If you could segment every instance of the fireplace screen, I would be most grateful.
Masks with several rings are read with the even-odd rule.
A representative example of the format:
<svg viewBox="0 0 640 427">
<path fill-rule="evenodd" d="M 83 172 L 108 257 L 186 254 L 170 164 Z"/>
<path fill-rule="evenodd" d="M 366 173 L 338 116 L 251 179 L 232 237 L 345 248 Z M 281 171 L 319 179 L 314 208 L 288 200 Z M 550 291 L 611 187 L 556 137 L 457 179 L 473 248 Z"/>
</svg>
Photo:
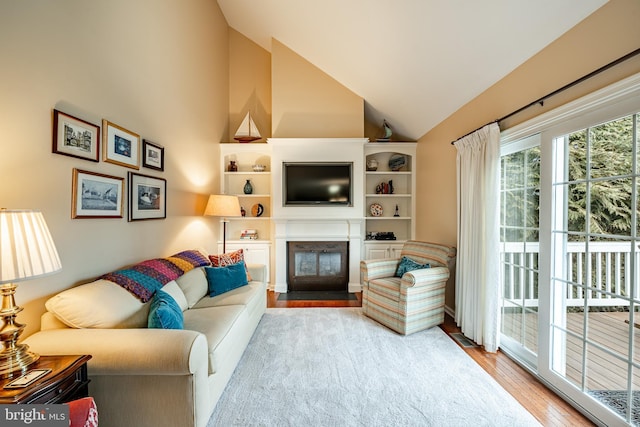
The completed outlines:
<svg viewBox="0 0 640 427">
<path fill-rule="evenodd" d="M 289 270 L 288 284 L 290 290 L 346 290 L 348 282 L 347 272 L 348 258 L 348 242 L 288 242 L 288 249 Z"/>
</svg>

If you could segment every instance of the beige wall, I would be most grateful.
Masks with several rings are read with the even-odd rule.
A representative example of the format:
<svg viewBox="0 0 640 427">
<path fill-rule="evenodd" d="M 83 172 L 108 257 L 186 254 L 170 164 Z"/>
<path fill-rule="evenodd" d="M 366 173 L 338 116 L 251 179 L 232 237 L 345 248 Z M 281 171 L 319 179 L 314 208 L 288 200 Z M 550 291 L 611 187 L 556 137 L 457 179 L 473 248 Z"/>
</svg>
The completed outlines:
<svg viewBox="0 0 640 427">
<path fill-rule="evenodd" d="M 262 137 L 258 142 L 263 142 L 271 136 L 271 111 L 272 107 L 271 92 L 271 54 L 264 49 L 233 29 L 229 29 L 229 129 L 227 141 L 233 141 L 233 136 L 248 111 L 249 111 Z"/>
<path fill-rule="evenodd" d="M 272 136 L 278 138 L 307 137 L 364 137 L 364 100 L 281 43 L 272 39 Z"/>
<path fill-rule="evenodd" d="M 417 174 L 417 238 L 456 245 L 456 151 L 450 142 L 487 123 L 502 117 L 591 72 L 638 48 L 640 37 L 640 3 L 636 0 L 612 0 L 503 79 L 449 117 L 419 140 L 418 149 L 419 168 Z M 640 71 L 640 58 L 636 58 L 545 102 L 544 107 L 536 106 L 500 125 L 503 129 L 593 91 L 615 81 Z M 446 294 L 446 305 L 452 309 L 455 304 L 455 293 L 453 281 L 449 281 Z"/>
<path fill-rule="evenodd" d="M 39 326 L 39 316 L 46 298 L 60 290 L 126 264 L 153 257 L 166 256 L 183 249 L 197 247 L 214 250 L 219 227 L 215 220 L 201 217 L 207 195 L 218 188 L 217 147 L 228 126 L 228 26 L 214 0 L 188 0 L 188 4 L 171 0 L 57 0 L 4 1 L 0 7 L 0 178 L 0 206 L 10 208 L 35 208 L 43 211 L 60 254 L 63 270 L 55 275 L 21 283 L 15 299 L 26 308 L 19 320 L 28 323 L 28 334 Z M 167 220 L 132 222 L 122 219 L 71 219 L 71 188 L 73 167 L 125 178 L 130 169 L 102 162 L 96 163 L 51 153 L 52 112 L 54 108 L 96 124 L 107 119 L 165 147 L 165 172 L 141 168 L 140 173 L 166 178 L 168 190 Z"/>
</svg>

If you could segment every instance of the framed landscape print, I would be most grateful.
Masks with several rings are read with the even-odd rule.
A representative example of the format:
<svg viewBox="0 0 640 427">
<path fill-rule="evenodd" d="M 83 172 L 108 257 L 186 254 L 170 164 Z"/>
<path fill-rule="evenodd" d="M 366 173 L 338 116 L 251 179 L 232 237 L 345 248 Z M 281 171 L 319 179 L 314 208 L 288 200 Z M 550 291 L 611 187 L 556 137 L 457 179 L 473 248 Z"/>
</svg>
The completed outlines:
<svg viewBox="0 0 640 427">
<path fill-rule="evenodd" d="M 137 134 L 115 124 L 103 119 L 102 125 L 103 127 L 103 161 L 139 170 L 140 164 L 139 156 L 140 152 L 140 136 Z"/>
<path fill-rule="evenodd" d="M 96 125 L 54 109 L 53 112 L 53 137 L 52 152 L 55 153 L 87 160 L 97 162 L 99 161 L 100 138 L 100 128 Z"/>
<path fill-rule="evenodd" d="M 72 194 L 72 218 L 123 218 L 124 181 L 124 178 L 76 169 L 73 169 Z"/>
<path fill-rule="evenodd" d="M 129 212 L 128 221 L 156 219 L 162 219 L 166 218 L 166 180 L 164 179 L 131 172 L 128 173 L 129 187 Z"/>
<path fill-rule="evenodd" d="M 154 170 L 164 171 L 164 149 L 163 147 L 148 140 L 144 139 L 143 142 L 143 166 L 147 168 L 156 169 Z"/>
</svg>

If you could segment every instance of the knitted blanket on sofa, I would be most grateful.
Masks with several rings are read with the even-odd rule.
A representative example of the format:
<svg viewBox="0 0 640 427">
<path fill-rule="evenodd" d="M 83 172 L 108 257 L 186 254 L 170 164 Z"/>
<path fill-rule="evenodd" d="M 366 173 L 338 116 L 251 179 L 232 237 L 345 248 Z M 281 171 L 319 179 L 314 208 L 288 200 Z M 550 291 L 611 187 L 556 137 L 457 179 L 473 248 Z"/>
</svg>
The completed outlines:
<svg viewBox="0 0 640 427">
<path fill-rule="evenodd" d="M 211 265 L 209 259 L 198 251 L 194 250 L 187 250 L 166 258 L 160 258 L 144 261 L 128 268 L 108 273 L 99 278 L 116 283 L 127 290 L 143 302 L 147 302 L 152 298 L 156 291 L 169 282 L 179 277 L 194 268 Z"/>
</svg>

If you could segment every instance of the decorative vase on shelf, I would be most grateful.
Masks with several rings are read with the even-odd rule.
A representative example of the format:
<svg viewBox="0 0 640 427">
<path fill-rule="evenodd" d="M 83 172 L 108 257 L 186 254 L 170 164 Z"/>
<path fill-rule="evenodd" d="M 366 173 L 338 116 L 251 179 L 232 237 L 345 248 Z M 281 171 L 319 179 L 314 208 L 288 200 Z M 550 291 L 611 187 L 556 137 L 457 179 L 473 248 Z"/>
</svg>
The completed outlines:
<svg viewBox="0 0 640 427">
<path fill-rule="evenodd" d="M 250 181 L 250 180 L 247 179 L 243 189 L 245 195 L 246 194 L 252 194 L 253 190 L 253 187 Z"/>
<path fill-rule="evenodd" d="M 230 161 L 230 163 L 228 167 L 228 171 L 231 172 L 236 172 L 238 171 L 238 167 L 236 163 L 236 161 Z"/>
</svg>

